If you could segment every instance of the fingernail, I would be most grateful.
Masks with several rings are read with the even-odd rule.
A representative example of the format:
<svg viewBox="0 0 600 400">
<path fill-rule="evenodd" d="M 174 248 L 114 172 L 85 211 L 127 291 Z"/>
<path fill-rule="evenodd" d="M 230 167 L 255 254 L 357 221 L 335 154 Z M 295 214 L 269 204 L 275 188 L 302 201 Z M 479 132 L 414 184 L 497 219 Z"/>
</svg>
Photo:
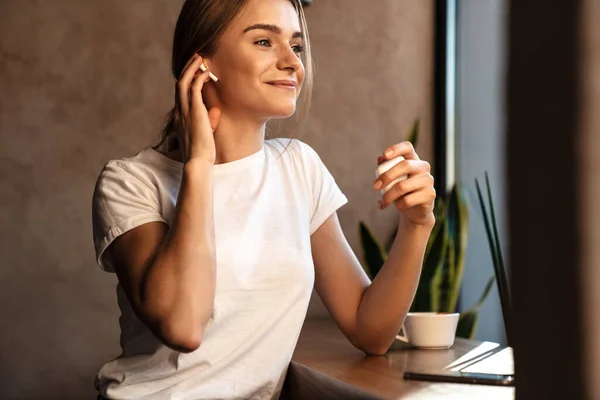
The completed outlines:
<svg viewBox="0 0 600 400">
<path fill-rule="evenodd" d="M 388 157 L 391 156 L 393 154 L 393 150 L 389 149 L 391 150 L 387 150 L 384 154 L 386 154 L 384 155 Z"/>
<path fill-rule="evenodd" d="M 383 208 L 383 204 L 381 200 L 379 200 L 378 203 L 378 208 L 381 209 Z"/>
<path fill-rule="evenodd" d="M 382 182 L 379 180 L 377 180 L 373 186 L 374 189 L 376 190 L 380 190 L 382 186 Z"/>
</svg>

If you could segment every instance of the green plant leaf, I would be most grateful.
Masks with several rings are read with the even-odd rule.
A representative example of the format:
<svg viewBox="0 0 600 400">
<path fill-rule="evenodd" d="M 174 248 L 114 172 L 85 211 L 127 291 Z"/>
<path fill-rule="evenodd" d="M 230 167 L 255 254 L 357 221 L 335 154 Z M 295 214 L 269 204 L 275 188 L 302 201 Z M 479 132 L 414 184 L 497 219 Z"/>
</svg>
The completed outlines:
<svg viewBox="0 0 600 400">
<path fill-rule="evenodd" d="M 436 236 L 443 225 L 443 221 L 445 220 L 445 216 L 443 211 L 444 205 L 442 200 L 436 198 L 436 204 L 434 210 L 435 217 L 436 221 L 428 240 L 425 251 L 424 259 L 426 259 L 428 254 L 429 253 L 434 242 Z M 442 212 L 437 211 L 438 209 L 442 209 Z"/>
<path fill-rule="evenodd" d="M 456 332 L 456 336 L 460 338 L 470 339 L 474 339 L 478 324 L 478 311 L 476 310 L 474 311 L 468 311 L 464 312 L 460 315 Z"/>
<path fill-rule="evenodd" d="M 418 310 L 421 311 L 442 312 L 443 291 L 444 269 L 445 258 L 439 260 L 437 265 L 433 276 L 428 283 L 428 286 L 424 284 L 424 287 L 428 287 L 429 297 L 429 306 L 423 305 L 424 309 Z M 449 247 L 446 243 L 446 252 Z"/>
<path fill-rule="evenodd" d="M 432 298 L 435 299 L 439 294 L 431 293 L 432 288 L 439 287 L 437 283 L 440 279 L 446 254 L 448 243 L 448 239 L 447 224 L 445 218 L 435 222 L 440 225 L 435 233 L 431 232 L 430 239 L 432 243 L 424 259 L 421 275 L 414 300 L 410 311 L 435 311 L 438 305 L 432 303 Z"/>
<path fill-rule="evenodd" d="M 490 277 L 479 300 L 474 306 L 469 309 L 469 311 L 476 310 L 478 310 L 483 304 L 489 295 L 495 281 L 495 277 L 491 276 L 493 277 Z"/>
<path fill-rule="evenodd" d="M 495 277 L 490 277 L 478 302 L 471 308 L 460 315 L 456 336 L 462 338 L 473 339 L 477 330 L 479 309 L 487 298 L 495 281 Z"/>
<path fill-rule="evenodd" d="M 438 216 L 441 219 L 445 218 L 446 214 L 446 205 L 444 199 L 441 197 L 437 197 L 435 202 L 434 213 L 434 214 L 437 220 Z"/>
<path fill-rule="evenodd" d="M 451 283 L 454 282 L 452 278 L 457 267 L 456 264 L 457 261 L 455 255 L 455 240 L 453 236 L 449 235 L 448 242 L 447 254 L 444 261 L 444 267 L 442 271 L 443 278 L 439 284 L 440 286 L 440 299 L 439 312 L 455 312 L 456 308 L 456 305 L 452 303 L 453 296 Z"/>
<path fill-rule="evenodd" d="M 363 250 L 365 264 L 364 268 L 372 280 L 375 277 L 382 267 L 388 255 L 376 239 L 373 233 L 363 221 L 360 221 L 359 228 L 359 232 Z"/>
<path fill-rule="evenodd" d="M 408 137 L 408 141 L 412 144 L 414 148 L 416 148 L 418 144 L 419 136 L 419 130 L 420 122 L 417 118 L 414 122 Z"/>
<path fill-rule="evenodd" d="M 469 216 L 468 209 L 469 205 L 464 195 L 461 188 L 457 182 L 453 187 L 449 197 L 447 214 L 448 216 L 448 230 L 453 249 L 447 253 L 453 258 L 453 263 L 449 266 L 454 269 L 447 275 L 452 278 L 449 283 L 449 295 L 447 308 L 449 312 L 455 312 L 462 282 L 466 253 L 468 233 L 468 222 Z"/>
</svg>

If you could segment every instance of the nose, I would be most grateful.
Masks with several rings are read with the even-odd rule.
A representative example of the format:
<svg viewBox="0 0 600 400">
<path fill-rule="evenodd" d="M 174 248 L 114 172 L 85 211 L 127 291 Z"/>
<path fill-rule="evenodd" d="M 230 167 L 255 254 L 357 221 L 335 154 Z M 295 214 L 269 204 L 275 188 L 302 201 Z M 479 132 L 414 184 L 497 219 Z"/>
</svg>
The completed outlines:
<svg viewBox="0 0 600 400">
<path fill-rule="evenodd" d="M 282 50 L 281 50 L 277 65 L 279 69 L 283 70 L 287 69 L 291 71 L 296 72 L 302 67 L 302 63 L 300 59 L 294 51 L 291 46 L 282 46 Z"/>
</svg>

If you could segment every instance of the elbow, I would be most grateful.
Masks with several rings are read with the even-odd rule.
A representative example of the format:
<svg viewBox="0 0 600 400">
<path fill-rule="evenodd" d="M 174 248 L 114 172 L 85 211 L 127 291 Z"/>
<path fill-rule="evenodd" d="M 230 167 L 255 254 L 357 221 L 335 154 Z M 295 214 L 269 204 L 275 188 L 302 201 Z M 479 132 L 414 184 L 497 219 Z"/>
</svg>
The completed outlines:
<svg viewBox="0 0 600 400">
<path fill-rule="evenodd" d="M 355 345 L 358 349 L 362 351 L 368 356 L 382 356 L 386 354 L 389 349 L 390 346 L 386 346 L 379 344 L 373 344 L 371 345 L 361 345 L 357 346 Z"/>
<path fill-rule="evenodd" d="M 172 330 L 163 330 L 161 337 L 163 343 L 167 346 L 181 353 L 190 353 L 196 351 L 200 346 L 202 342 L 202 332 L 198 330 L 196 331 L 189 331 L 181 330 L 179 331 L 171 329 Z"/>
<path fill-rule="evenodd" d="M 182 353 L 190 353 L 198 349 L 202 343 L 203 331 L 199 324 L 186 324 L 169 321 L 165 321 L 156 325 L 155 333 L 158 338 L 163 344 L 172 349 Z"/>
<path fill-rule="evenodd" d="M 382 347 L 378 347 L 368 348 L 364 347 L 360 349 L 360 350 L 364 352 L 367 356 L 382 356 L 386 354 L 389 348 L 389 347 L 384 348 Z"/>
<path fill-rule="evenodd" d="M 363 343 L 357 340 L 352 340 L 351 342 L 355 348 L 362 351 L 368 356 L 380 356 L 385 355 L 391 346 L 391 344 L 385 344 L 380 342 L 378 343 L 375 342 L 371 343 Z"/>
<path fill-rule="evenodd" d="M 185 310 L 175 307 L 166 308 L 159 305 L 153 305 L 150 312 L 145 313 L 145 321 L 157 339 L 161 341 L 165 346 L 182 353 L 190 353 L 196 351 L 201 345 L 203 338 L 204 328 L 209 319 L 208 313 Z"/>
<path fill-rule="evenodd" d="M 183 353 L 190 353 L 195 351 L 201 346 L 205 327 L 210 317 L 207 312 L 198 312 L 195 310 L 188 310 L 175 307 L 166 308 L 155 305 L 150 312 L 146 313 L 146 321 L 157 339 L 161 341 L 164 345 L 176 351 Z"/>
<path fill-rule="evenodd" d="M 182 341 L 173 342 L 171 346 L 173 349 L 181 353 L 191 353 L 195 351 L 200 347 L 201 343 L 201 339 L 197 338 L 193 338 Z"/>
</svg>

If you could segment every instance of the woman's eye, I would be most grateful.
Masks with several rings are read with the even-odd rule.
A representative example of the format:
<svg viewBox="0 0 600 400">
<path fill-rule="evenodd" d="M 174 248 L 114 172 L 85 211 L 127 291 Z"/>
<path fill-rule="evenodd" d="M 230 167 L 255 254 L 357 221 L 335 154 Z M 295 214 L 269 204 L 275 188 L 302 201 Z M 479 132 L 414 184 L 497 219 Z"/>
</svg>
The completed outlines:
<svg viewBox="0 0 600 400">
<path fill-rule="evenodd" d="M 261 40 L 257 41 L 256 40 L 255 44 L 266 47 L 271 47 L 271 44 L 270 40 L 266 39 Z M 301 45 L 293 45 L 292 48 L 294 52 L 298 54 L 302 53 L 305 49 L 305 46 Z"/>
<path fill-rule="evenodd" d="M 305 47 L 301 45 L 296 45 L 292 47 L 294 51 L 294 52 L 299 54 L 303 52 L 305 49 Z"/>
<path fill-rule="evenodd" d="M 270 41 L 266 39 L 262 39 L 264 40 L 260 40 L 254 43 L 256 44 L 267 47 L 271 46 L 270 45 Z"/>
</svg>

